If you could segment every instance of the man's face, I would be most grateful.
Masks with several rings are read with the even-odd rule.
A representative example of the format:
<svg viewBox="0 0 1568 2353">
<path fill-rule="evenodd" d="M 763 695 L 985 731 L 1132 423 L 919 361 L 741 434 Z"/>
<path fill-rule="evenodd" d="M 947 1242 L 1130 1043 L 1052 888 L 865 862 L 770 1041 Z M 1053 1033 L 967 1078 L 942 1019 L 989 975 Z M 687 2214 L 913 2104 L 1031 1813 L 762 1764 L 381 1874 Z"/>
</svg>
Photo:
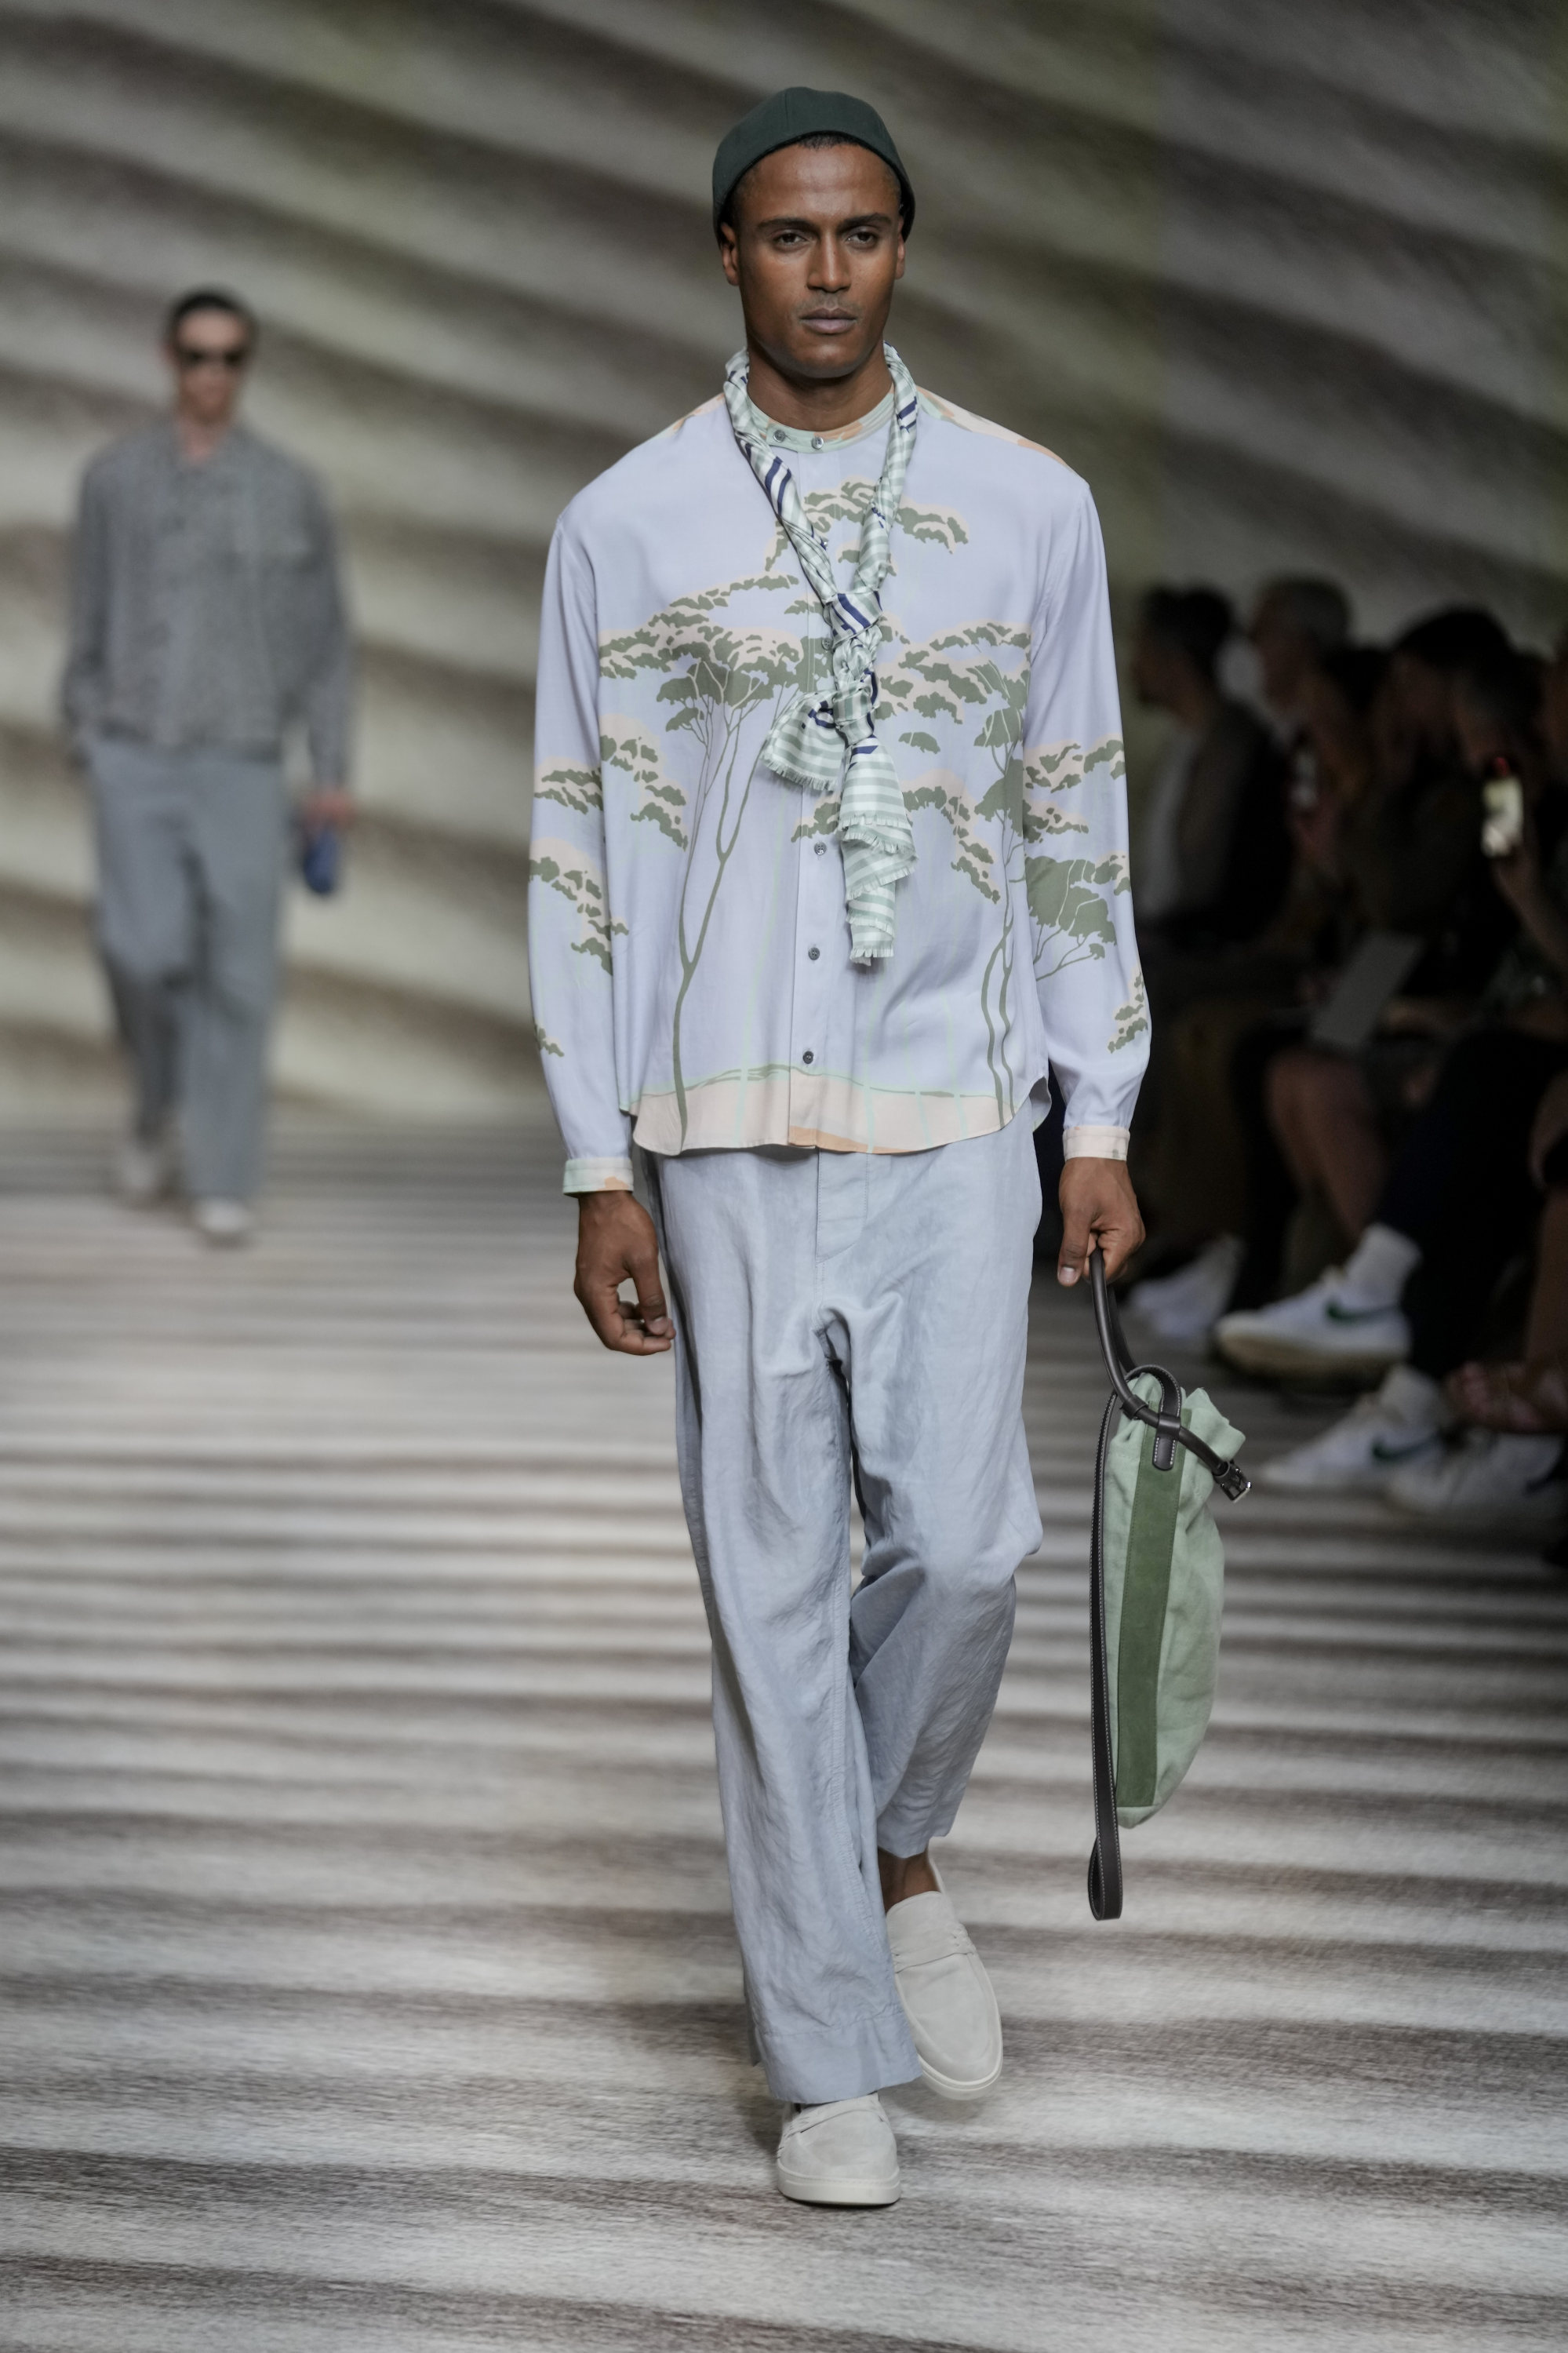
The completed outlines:
<svg viewBox="0 0 1568 2353">
<path fill-rule="evenodd" d="M 1454 686 L 1451 701 L 1454 728 L 1461 758 L 1473 776 L 1483 776 L 1497 758 L 1508 756 L 1507 734 L 1496 713 L 1460 680 Z"/>
<path fill-rule="evenodd" d="M 1365 758 L 1367 728 L 1330 677 L 1317 670 L 1307 678 L 1302 690 L 1301 709 L 1303 723 L 1320 769 L 1326 782 L 1336 788 L 1352 779 Z"/>
<path fill-rule="evenodd" d="M 167 347 L 175 384 L 176 402 L 181 414 L 204 427 L 221 428 L 233 420 L 249 353 L 249 334 L 244 321 L 225 311 L 203 310 L 190 313 L 180 322 Z"/>
<path fill-rule="evenodd" d="M 741 292 L 748 337 L 786 379 L 830 381 L 852 375 L 881 343 L 895 283 L 905 269 L 898 182 L 889 168 L 866 148 L 848 144 L 826 148 L 786 147 L 764 158 L 745 176 L 734 198 L 735 226 L 720 230 L 725 276 Z"/>
<path fill-rule="evenodd" d="M 1282 715 L 1293 714 L 1300 704 L 1306 681 L 1316 663 L 1313 644 L 1294 624 L 1280 601 L 1265 595 L 1257 607 L 1247 634 L 1258 658 L 1260 683 L 1265 699 L 1272 709 Z"/>
<path fill-rule="evenodd" d="M 1423 749 L 1438 756 L 1450 750 L 1454 738 L 1451 683 L 1446 675 L 1409 652 L 1395 652 L 1391 662 L 1389 680 L 1412 739 Z"/>
<path fill-rule="evenodd" d="M 1141 622 L 1132 643 L 1130 668 L 1134 691 L 1141 703 L 1147 707 L 1164 709 L 1179 690 L 1180 657 L 1166 640 Z"/>
</svg>

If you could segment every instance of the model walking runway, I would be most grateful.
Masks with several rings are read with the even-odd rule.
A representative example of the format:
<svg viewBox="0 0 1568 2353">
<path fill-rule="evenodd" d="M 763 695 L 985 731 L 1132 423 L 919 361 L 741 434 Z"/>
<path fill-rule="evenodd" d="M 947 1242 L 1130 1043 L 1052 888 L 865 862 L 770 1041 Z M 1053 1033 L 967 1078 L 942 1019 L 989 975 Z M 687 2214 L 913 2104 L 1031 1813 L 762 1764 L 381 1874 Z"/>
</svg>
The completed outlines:
<svg viewBox="0 0 1568 2353">
<path fill-rule="evenodd" d="M 97 1143 L 7 1144 L 0 1184 L 0 2043 L 6 2353 L 363 2353 L 483 2348 L 1111 2348 L 1145 2337 L 1176 2348 L 1555 2346 L 1568 2325 L 1563 2232 L 1568 1597 L 1531 1556 L 1445 1542 L 1369 1504 L 1258 1493 L 1227 1525 L 1231 1588 L 1218 1717 L 1189 1784 L 1166 1816 L 1130 1838 L 1127 1920 L 1096 1929 L 1082 1895 L 1089 1829 L 1085 1566 L 1089 1449 L 1102 1392 L 1087 1299 L 1037 1291 L 1026 1409 L 1046 1547 L 1021 1570 L 1018 1628 L 994 1723 L 943 1866 L 997 1983 L 1010 2064 L 1001 2092 L 970 2116 L 895 2092 L 905 2196 L 883 2213 L 795 2210 L 773 2187 L 776 2108 L 748 2061 L 713 1774 L 706 1634 L 676 1483 L 669 1368 L 605 1356 L 570 1297 L 574 1219 L 543 1120 L 522 1141 L 290 1131 L 267 1229 L 252 1255 L 215 1261 L 181 1226 L 101 1200 Z M 1225 1390 L 1259 1461 L 1315 1425 L 1259 1392 Z"/>
</svg>

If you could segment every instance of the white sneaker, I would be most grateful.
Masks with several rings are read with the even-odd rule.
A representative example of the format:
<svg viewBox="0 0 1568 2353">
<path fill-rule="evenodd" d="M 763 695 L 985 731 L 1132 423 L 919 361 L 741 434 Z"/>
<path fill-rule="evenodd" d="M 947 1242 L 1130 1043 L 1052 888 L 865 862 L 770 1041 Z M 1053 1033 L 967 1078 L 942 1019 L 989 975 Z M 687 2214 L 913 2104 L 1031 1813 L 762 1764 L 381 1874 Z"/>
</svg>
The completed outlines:
<svg viewBox="0 0 1568 2353">
<path fill-rule="evenodd" d="M 1564 1443 L 1559 1435 L 1523 1435 L 1470 1429 L 1456 1445 L 1407 1465 L 1388 1481 L 1384 1499 L 1403 1511 L 1424 1517 L 1440 1517 L 1488 1527 L 1529 1533 L 1552 1526 L 1568 1515 L 1568 1488 L 1556 1475 Z"/>
<path fill-rule="evenodd" d="M 940 2095 L 955 2099 L 978 2097 L 994 2088 L 1002 2070 L 1003 2048 L 998 2004 L 985 1970 L 947 1894 L 940 1889 L 896 1902 L 885 1916 L 898 1992 L 910 2027 L 924 2079 Z"/>
<path fill-rule="evenodd" d="M 1266 1464 L 1258 1475 L 1259 1485 L 1290 1491 L 1328 1490 L 1381 1492 L 1402 1468 L 1440 1454 L 1441 1393 L 1435 1382 L 1402 1365 L 1387 1373 L 1382 1386 L 1314 1439 Z"/>
<path fill-rule="evenodd" d="M 896 2139 L 877 2094 L 842 2101 L 787 2109 L 777 2155 L 777 2184 L 785 2196 L 802 2202 L 839 2206 L 886 2206 L 897 2201 L 901 2188 Z"/>
<path fill-rule="evenodd" d="M 1172 1275 L 1138 1283 L 1127 1296 L 1127 1311 L 1154 1330 L 1163 1338 L 1179 1345 L 1201 1344 L 1223 1312 L 1242 1261 L 1245 1247 L 1239 1237 L 1225 1235 L 1208 1243 L 1188 1265 Z"/>
<path fill-rule="evenodd" d="M 243 1202 L 219 1198 L 197 1199 L 193 1208 L 194 1223 L 207 1242 L 219 1246 L 238 1246 L 248 1240 L 254 1229 L 254 1216 L 248 1206 Z"/>
<path fill-rule="evenodd" d="M 1223 1316 L 1214 1330 L 1215 1344 L 1225 1357 L 1247 1372 L 1277 1376 L 1331 1374 L 1361 1377 L 1377 1377 L 1409 1355 L 1410 1326 L 1396 1306 L 1365 1307 L 1343 1291 L 1342 1271 L 1334 1268 L 1300 1293 L 1257 1311 L 1244 1311 Z"/>
<path fill-rule="evenodd" d="M 144 1140 L 132 1133 L 123 1138 L 117 1149 L 114 1166 L 115 1187 L 122 1200 L 138 1207 L 152 1206 L 169 1190 L 174 1176 L 173 1155 L 165 1139 Z"/>
</svg>

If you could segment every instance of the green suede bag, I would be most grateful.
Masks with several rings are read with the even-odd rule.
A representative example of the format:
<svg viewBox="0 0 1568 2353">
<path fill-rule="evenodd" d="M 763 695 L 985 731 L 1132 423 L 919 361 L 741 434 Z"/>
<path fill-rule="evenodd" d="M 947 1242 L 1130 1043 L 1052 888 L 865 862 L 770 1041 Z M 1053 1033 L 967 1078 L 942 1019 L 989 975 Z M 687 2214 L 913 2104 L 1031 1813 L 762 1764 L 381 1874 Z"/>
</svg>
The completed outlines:
<svg viewBox="0 0 1568 2353">
<path fill-rule="evenodd" d="M 1117 1918 L 1123 1909 L 1120 1830 L 1140 1824 L 1165 1804 L 1185 1777 L 1209 1722 L 1217 1674 L 1224 1577 L 1223 1546 L 1209 1504 L 1215 1486 L 1233 1501 L 1246 1495 L 1251 1483 L 1232 1459 L 1245 1440 L 1201 1388 L 1184 1396 L 1173 1377 L 1158 1366 L 1131 1366 L 1098 1250 L 1089 1261 L 1097 1327 L 1112 1385 L 1097 1453 L 1091 1545 L 1091 1705 L 1096 1841 L 1089 1867 L 1089 1901 L 1096 1920 Z"/>
</svg>

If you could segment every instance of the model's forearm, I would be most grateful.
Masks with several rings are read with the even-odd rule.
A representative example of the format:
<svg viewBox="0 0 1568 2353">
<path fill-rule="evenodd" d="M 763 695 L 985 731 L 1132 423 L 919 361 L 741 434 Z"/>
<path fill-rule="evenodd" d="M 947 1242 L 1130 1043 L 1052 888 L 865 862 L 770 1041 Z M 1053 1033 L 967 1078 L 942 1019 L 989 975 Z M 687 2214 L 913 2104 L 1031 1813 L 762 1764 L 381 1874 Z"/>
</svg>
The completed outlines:
<svg viewBox="0 0 1568 2353">
<path fill-rule="evenodd" d="M 334 646 L 306 696 L 304 714 L 312 779 L 319 789 L 345 790 L 350 772 L 354 670 L 352 649 L 345 633 Z"/>
</svg>

